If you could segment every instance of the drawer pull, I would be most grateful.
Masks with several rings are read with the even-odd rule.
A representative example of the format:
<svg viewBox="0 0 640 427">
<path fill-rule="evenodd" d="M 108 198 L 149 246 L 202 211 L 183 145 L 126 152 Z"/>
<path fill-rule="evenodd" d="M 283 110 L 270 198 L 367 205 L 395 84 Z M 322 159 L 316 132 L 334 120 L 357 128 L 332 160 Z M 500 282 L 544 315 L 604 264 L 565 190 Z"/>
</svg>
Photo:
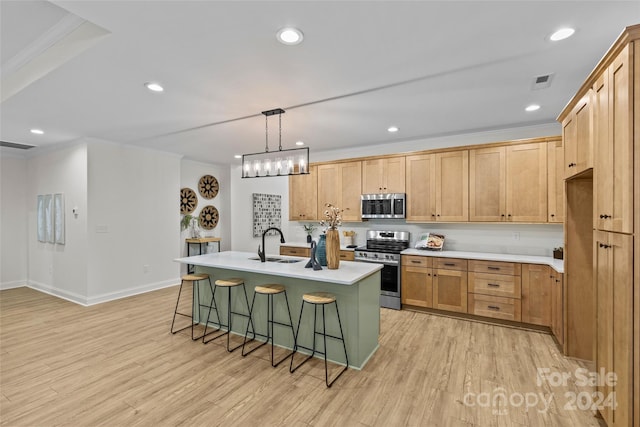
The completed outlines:
<svg viewBox="0 0 640 427">
<path fill-rule="evenodd" d="M 453 263 L 444 263 L 445 266 L 454 266 L 457 264 Z"/>
<path fill-rule="evenodd" d="M 501 307 L 491 305 L 489 306 L 487 306 L 487 308 L 493 310 L 498 310 L 499 312 L 500 308 Z"/>
<path fill-rule="evenodd" d="M 499 284 L 491 283 L 486 284 L 491 287 L 500 287 L 500 285 Z"/>
<path fill-rule="evenodd" d="M 419 260 L 411 260 L 411 262 L 416 264 L 420 264 L 422 262 Z"/>
<path fill-rule="evenodd" d="M 500 270 L 500 267 L 488 266 L 487 268 L 490 270 Z"/>
</svg>

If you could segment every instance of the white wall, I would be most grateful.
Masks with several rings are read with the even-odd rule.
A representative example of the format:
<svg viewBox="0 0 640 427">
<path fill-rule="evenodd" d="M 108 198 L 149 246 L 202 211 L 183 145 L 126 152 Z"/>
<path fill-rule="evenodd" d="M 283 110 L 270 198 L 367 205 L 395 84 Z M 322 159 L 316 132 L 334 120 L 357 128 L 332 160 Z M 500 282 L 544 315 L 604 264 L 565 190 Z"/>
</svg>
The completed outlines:
<svg viewBox="0 0 640 427">
<path fill-rule="evenodd" d="M 227 165 L 221 165 L 209 164 L 186 159 L 182 159 L 180 171 L 180 182 L 181 188 L 188 187 L 195 191 L 198 199 L 198 203 L 193 215 L 198 216 L 202 208 L 207 205 L 212 205 L 218 210 L 219 216 L 218 226 L 211 230 L 200 229 L 203 236 L 221 237 L 222 241 L 220 243 L 220 251 L 230 250 L 232 245 L 231 238 L 231 225 L 233 221 L 233 216 L 231 208 L 231 186 L 230 167 Z M 212 199 L 206 199 L 201 196 L 198 190 L 198 184 L 201 177 L 208 174 L 213 176 L 217 179 L 219 186 L 219 193 Z M 181 256 L 187 256 L 187 249 L 184 239 L 190 237 L 190 230 L 187 229 L 181 232 L 180 244 Z M 203 249 L 204 252 L 217 251 L 217 243 L 210 243 L 208 247 Z M 192 248 L 192 254 L 197 253 L 198 249 L 195 244 Z M 186 272 L 186 266 L 183 266 L 182 272 Z"/>
<path fill-rule="evenodd" d="M 89 246 L 87 303 L 94 303 L 168 286 L 179 282 L 179 265 L 172 260 L 180 256 L 179 203 L 180 175 L 180 156 L 159 151 L 116 144 L 103 141 L 91 140 L 88 145 L 88 236 Z"/>
<path fill-rule="evenodd" d="M 28 276 L 27 263 L 27 229 L 28 225 L 27 206 L 27 158 L 22 155 L 0 151 L 0 290 L 27 285 Z M 35 205 L 35 198 L 32 203 Z"/>
<path fill-rule="evenodd" d="M 52 150 L 41 152 L 29 157 L 27 163 L 28 188 L 27 197 L 28 232 L 26 238 L 28 245 L 28 276 L 29 286 L 81 303 L 86 302 L 87 288 L 87 275 L 88 245 L 86 233 L 87 225 L 87 145 L 83 143 L 75 143 Z M 37 194 L 63 193 L 65 201 L 65 245 L 39 242 L 36 235 L 36 206 Z M 76 218 L 71 211 L 74 206 L 78 207 L 80 214 Z"/>
<path fill-rule="evenodd" d="M 277 177 L 253 178 L 245 179 L 241 178 L 241 165 L 231 168 L 231 181 L 232 185 L 231 204 L 233 208 L 233 219 L 231 231 L 232 235 L 232 251 L 247 251 L 257 253 L 258 246 L 261 242 L 261 238 L 253 238 L 253 206 L 252 193 L 258 193 L 282 195 L 282 228 L 286 239 L 289 240 L 288 235 L 289 224 L 288 217 L 288 177 Z M 267 254 L 279 254 L 280 237 L 267 236 L 265 242 Z"/>
<path fill-rule="evenodd" d="M 412 247 L 419 233 L 428 231 L 446 234 L 445 249 L 552 256 L 553 248 L 563 244 L 563 234 L 562 225 L 548 224 L 511 224 L 443 223 L 421 224 L 407 223 L 403 220 L 377 220 L 358 223 L 346 223 L 341 227 L 341 231 L 352 230 L 356 231 L 355 243 L 362 246 L 365 242 L 366 229 L 398 230 L 411 232 Z M 423 150 L 547 136 L 559 135 L 561 130 L 559 125 L 552 124 L 469 134 L 445 136 L 426 139 L 405 141 L 393 144 L 385 144 L 331 151 L 319 152 L 310 147 L 311 161 L 316 162 Z M 236 166 L 231 173 L 233 189 L 232 204 L 234 208 L 234 223 L 232 228 L 233 250 L 256 251 L 258 239 L 251 238 L 251 192 L 259 192 L 283 195 L 283 231 L 288 242 L 305 242 L 306 236 L 301 222 L 288 222 L 288 178 L 241 179 L 240 166 Z M 270 253 L 277 253 L 277 242 L 268 241 L 267 248 Z M 315 230 L 313 237 L 317 239 L 319 230 Z"/>
</svg>

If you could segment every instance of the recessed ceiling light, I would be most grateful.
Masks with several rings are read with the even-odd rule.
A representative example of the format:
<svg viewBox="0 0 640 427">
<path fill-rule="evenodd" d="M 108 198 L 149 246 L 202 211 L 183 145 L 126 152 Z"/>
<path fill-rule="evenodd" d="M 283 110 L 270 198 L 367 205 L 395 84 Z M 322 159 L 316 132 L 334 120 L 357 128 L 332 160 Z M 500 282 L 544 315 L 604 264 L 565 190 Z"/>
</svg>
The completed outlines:
<svg viewBox="0 0 640 427">
<path fill-rule="evenodd" d="M 164 89 L 160 84 L 153 82 L 147 82 L 146 84 L 145 82 L 145 87 L 151 91 L 156 92 L 162 92 L 165 90 Z"/>
<path fill-rule="evenodd" d="M 242 155 L 235 155 L 233 156 L 237 159 L 241 159 L 242 157 Z"/>
<path fill-rule="evenodd" d="M 540 109 L 541 108 L 540 105 L 535 104 L 531 104 L 525 108 L 525 111 L 530 112 L 532 112 Z"/>
<path fill-rule="evenodd" d="M 303 146 L 304 144 L 304 142 L 302 141 L 297 141 L 295 144 L 298 146 Z"/>
<path fill-rule="evenodd" d="M 553 33 L 550 37 L 551 42 L 552 41 L 557 41 L 565 39 L 571 36 L 575 33 L 575 29 L 571 28 L 562 28 Z"/>
<path fill-rule="evenodd" d="M 30 132 L 34 134 L 40 135 L 44 134 L 44 131 L 43 131 L 39 129 L 31 129 Z"/>
<path fill-rule="evenodd" d="M 299 30 L 295 28 L 289 27 L 281 29 L 277 32 L 277 40 L 282 43 L 286 45 L 295 45 L 301 43 L 303 39 L 303 33 Z"/>
<path fill-rule="evenodd" d="M 387 130 L 388 132 L 393 133 L 400 131 L 398 130 L 400 129 L 396 126 L 390 126 Z"/>
</svg>

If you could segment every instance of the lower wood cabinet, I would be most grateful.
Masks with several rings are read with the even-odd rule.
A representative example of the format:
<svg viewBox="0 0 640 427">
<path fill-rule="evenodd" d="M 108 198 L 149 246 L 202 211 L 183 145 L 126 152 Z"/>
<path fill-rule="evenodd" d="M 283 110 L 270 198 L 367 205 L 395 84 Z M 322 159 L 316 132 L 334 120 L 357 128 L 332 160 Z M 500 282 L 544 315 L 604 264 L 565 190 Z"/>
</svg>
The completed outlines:
<svg viewBox="0 0 640 427">
<path fill-rule="evenodd" d="M 564 311 L 564 298 L 563 291 L 564 287 L 563 280 L 563 274 L 551 269 L 550 279 L 551 281 L 551 303 L 552 307 L 551 314 L 551 330 L 557 341 L 562 346 L 564 343 L 564 319 L 563 315 Z"/>
<path fill-rule="evenodd" d="M 468 311 L 470 314 L 512 321 L 521 321 L 521 305 L 519 299 L 485 295 L 481 294 L 469 293 L 468 306 Z"/>
<path fill-rule="evenodd" d="M 467 272 L 458 270 L 433 269 L 433 308 L 444 310 L 467 313 Z"/>
<path fill-rule="evenodd" d="M 310 256 L 310 248 L 301 247 L 295 246 L 280 246 L 280 255 L 293 256 L 307 257 Z"/>
<path fill-rule="evenodd" d="M 550 267 L 545 265 L 531 264 L 522 264 L 522 322 L 544 326 L 551 326 L 551 290 Z"/>
<path fill-rule="evenodd" d="M 401 278 L 401 303 L 403 304 L 429 308 L 433 308 L 433 287 L 432 276 L 431 259 L 427 257 L 417 256 L 402 256 Z"/>
<path fill-rule="evenodd" d="M 562 344 L 564 340 L 564 305 L 563 274 L 558 273 L 547 265 L 525 264 L 513 262 L 483 261 L 413 255 L 403 255 L 401 262 L 401 304 L 464 313 L 504 320 L 527 323 L 550 327 L 557 340 Z"/>
<path fill-rule="evenodd" d="M 297 246 L 280 246 L 280 255 L 306 257 L 310 257 L 310 248 Z M 344 250 L 340 250 L 340 260 L 347 261 L 353 261 L 355 257 L 354 251 Z"/>
</svg>

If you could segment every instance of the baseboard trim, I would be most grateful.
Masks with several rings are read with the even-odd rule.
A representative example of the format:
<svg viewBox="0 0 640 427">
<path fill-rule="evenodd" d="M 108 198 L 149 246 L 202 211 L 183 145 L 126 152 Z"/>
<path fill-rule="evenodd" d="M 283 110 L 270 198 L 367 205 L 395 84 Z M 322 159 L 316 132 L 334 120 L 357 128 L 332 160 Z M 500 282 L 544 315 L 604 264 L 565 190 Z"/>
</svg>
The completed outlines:
<svg viewBox="0 0 640 427">
<path fill-rule="evenodd" d="M 16 281 L 12 281 L 0 283 L 0 290 L 5 290 L 28 286 L 27 284 L 27 280 L 20 280 Z"/>
<path fill-rule="evenodd" d="M 181 279 L 177 278 L 136 287 L 97 295 L 96 296 L 88 297 L 54 287 L 41 283 L 33 281 L 28 281 L 26 286 L 30 288 L 53 296 L 58 297 L 83 306 L 90 306 L 145 293 L 170 287 L 179 285 Z"/>
<path fill-rule="evenodd" d="M 108 293 L 101 294 L 87 298 L 87 302 L 86 305 L 94 305 L 132 296 L 179 285 L 180 283 L 180 278 L 177 278 L 164 281 L 148 284 L 141 286 Z"/>
<path fill-rule="evenodd" d="M 86 297 L 77 293 L 71 292 L 61 289 L 42 283 L 30 280 L 26 286 L 30 288 L 65 300 L 84 306 L 87 306 Z"/>
</svg>

